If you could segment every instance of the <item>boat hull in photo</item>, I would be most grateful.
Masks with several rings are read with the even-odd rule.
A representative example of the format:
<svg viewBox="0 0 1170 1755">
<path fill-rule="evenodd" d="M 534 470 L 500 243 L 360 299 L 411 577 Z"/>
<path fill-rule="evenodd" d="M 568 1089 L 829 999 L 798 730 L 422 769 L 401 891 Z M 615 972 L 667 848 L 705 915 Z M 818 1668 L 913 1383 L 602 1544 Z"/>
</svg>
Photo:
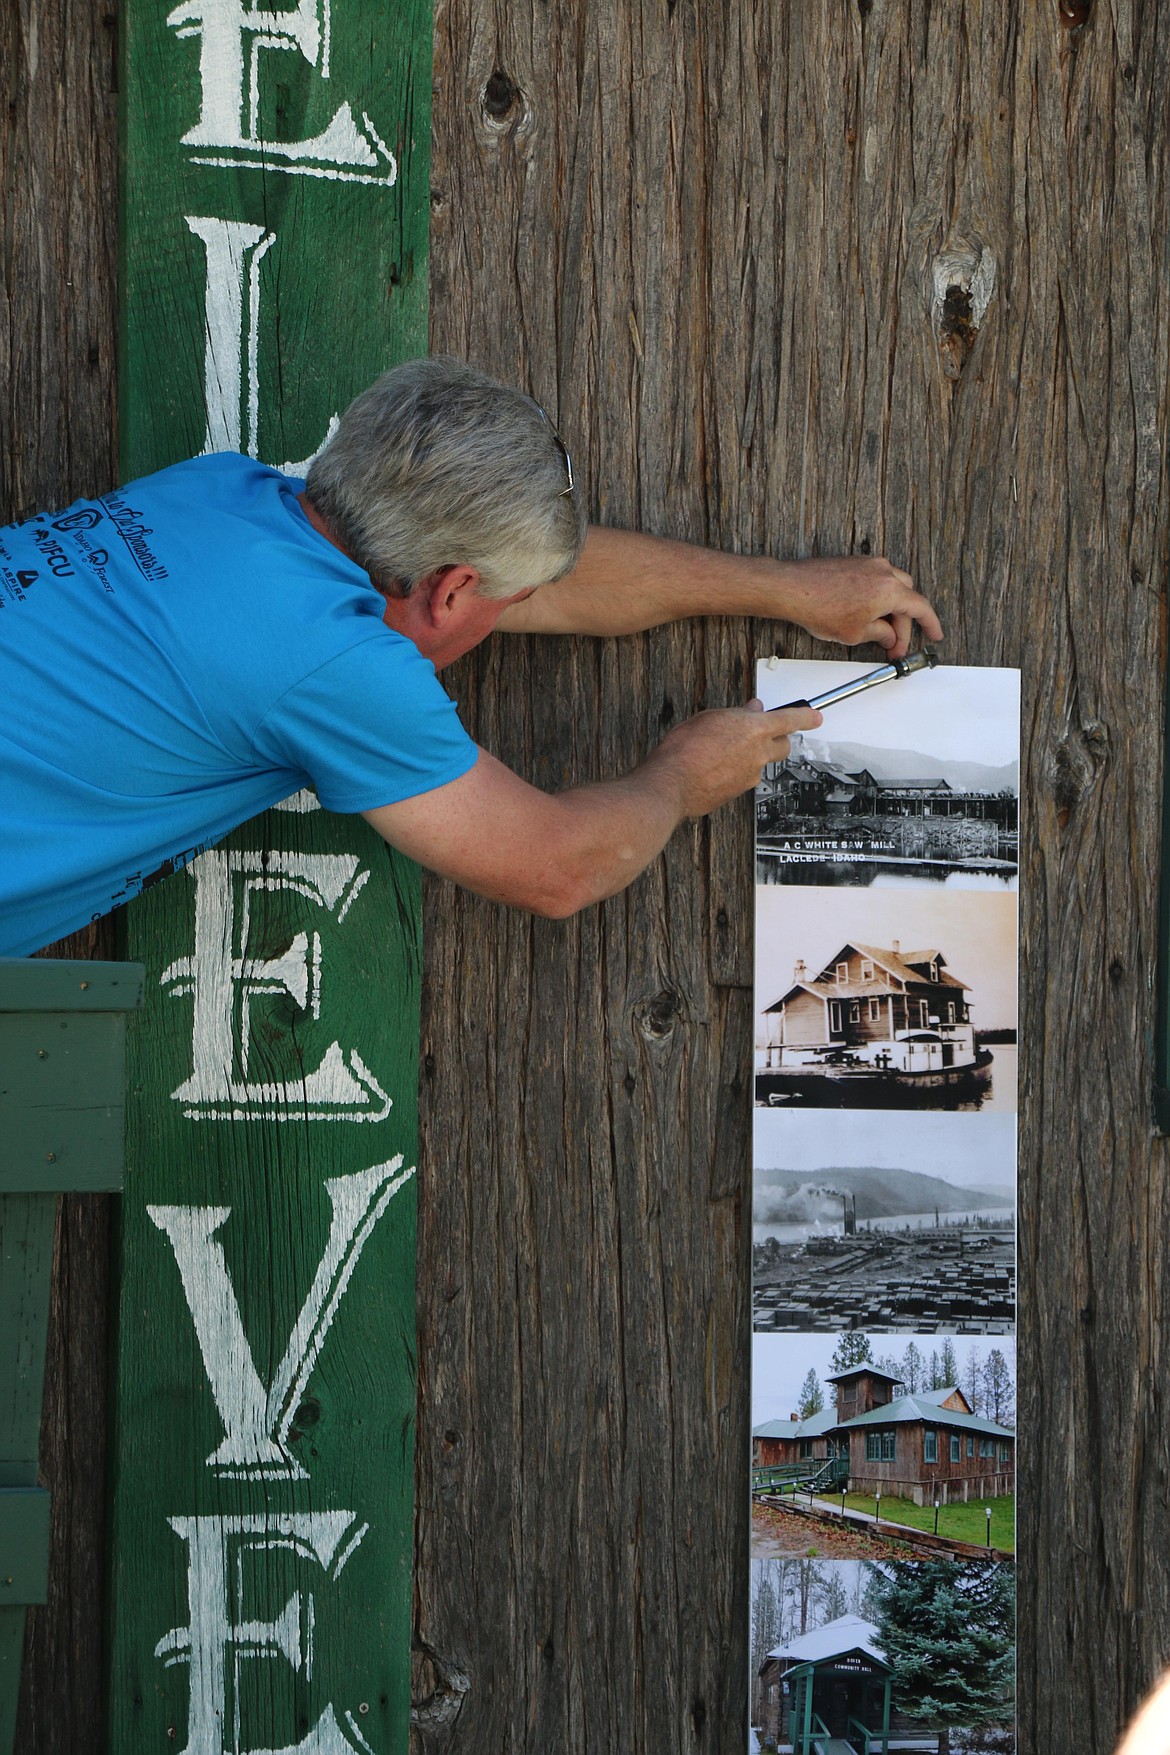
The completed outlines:
<svg viewBox="0 0 1170 1755">
<path fill-rule="evenodd" d="M 974 1061 L 959 1066 L 910 1071 L 844 1063 L 805 1064 L 760 1069 L 756 1075 L 755 1104 L 767 1107 L 799 1106 L 833 1108 L 895 1109 L 915 1107 L 950 1107 L 968 1103 L 980 1104 L 991 1089 L 994 1056 L 989 1049 L 979 1048 Z"/>
</svg>

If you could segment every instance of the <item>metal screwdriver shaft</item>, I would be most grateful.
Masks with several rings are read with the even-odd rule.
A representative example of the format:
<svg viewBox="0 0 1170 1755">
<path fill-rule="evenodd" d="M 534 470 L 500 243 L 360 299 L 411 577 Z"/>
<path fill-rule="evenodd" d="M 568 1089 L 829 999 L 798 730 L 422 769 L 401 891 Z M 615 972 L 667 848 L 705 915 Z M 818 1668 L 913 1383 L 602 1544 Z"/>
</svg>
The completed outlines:
<svg viewBox="0 0 1170 1755">
<path fill-rule="evenodd" d="M 779 711 L 798 706 L 807 706 L 820 710 L 880 684 L 901 678 L 918 671 L 934 668 L 939 661 L 936 653 L 925 649 L 884 665 L 807 700 L 793 701 L 771 710 Z"/>
</svg>

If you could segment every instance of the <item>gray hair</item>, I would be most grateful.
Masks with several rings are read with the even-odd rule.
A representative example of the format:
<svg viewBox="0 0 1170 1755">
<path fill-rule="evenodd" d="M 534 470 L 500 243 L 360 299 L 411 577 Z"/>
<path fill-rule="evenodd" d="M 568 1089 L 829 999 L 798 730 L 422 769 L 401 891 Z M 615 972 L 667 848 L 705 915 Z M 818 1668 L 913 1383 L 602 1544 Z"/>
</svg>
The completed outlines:
<svg viewBox="0 0 1170 1755">
<path fill-rule="evenodd" d="M 481 575 L 480 594 L 497 599 L 565 576 L 578 561 L 587 529 L 578 489 L 573 488 L 564 446 L 538 403 L 453 358 L 429 357 L 409 361 L 384 373 L 344 411 L 336 432 L 309 469 L 305 491 L 346 548 L 385 593 L 406 596 L 417 582 L 447 564 L 473 565 Z"/>
</svg>

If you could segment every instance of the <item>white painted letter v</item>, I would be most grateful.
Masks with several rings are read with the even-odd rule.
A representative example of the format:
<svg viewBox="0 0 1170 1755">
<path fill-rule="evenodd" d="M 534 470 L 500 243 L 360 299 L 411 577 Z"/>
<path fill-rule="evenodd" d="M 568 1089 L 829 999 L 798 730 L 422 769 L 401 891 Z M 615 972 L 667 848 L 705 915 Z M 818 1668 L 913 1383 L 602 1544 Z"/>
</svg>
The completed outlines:
<svg viewBox="0 0 1170 1755">
<path fill-rule="evenodd" d="M 232 1208 L 148 1205 L 147 1214 L 172 1244 L 212 1393 L 225 1430 L 224 1439 L 206 1461 L 222 1475 L 307 1478 L 307 1473 L 286 1445 L 293 1416 L 363 1248 L 393 1197 L 414 1176 L 414 1167 L 401 1172 L 402 1154 L 385 1163 L 326 1182 L 333 1211 L 329 1236 L 311 1286 L 291 1332 L 283 1358 L 267 1388 L 259 1377 L 218 1234 Z"/>
</svg>

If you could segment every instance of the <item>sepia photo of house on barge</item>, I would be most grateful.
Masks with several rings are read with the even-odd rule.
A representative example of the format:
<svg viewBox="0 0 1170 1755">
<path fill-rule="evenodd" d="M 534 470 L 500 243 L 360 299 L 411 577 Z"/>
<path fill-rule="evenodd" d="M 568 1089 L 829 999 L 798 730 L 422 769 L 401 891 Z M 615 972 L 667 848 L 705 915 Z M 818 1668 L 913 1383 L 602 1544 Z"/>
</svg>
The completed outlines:
<svg viewBox="0 0 1170 1755">
<path fill-rule="evenodd" d="M 977 1101 L 991 1082 L 992 1051 L 976 1042 L 967 984 L 951 973 L 941 949 L 903 949 L 897 939 L 888 947 L 849 941 L 815 974 L 802 959 L 795 963 L 791 985 L 763 1009 L 763 1044 L 757 1058 L 756 1103 L 769 1106 L 808 1103 L 823 1107 L 909 1105 L 917 1098 L 945 1106 L 950 1101 Z"/>
</svg>

